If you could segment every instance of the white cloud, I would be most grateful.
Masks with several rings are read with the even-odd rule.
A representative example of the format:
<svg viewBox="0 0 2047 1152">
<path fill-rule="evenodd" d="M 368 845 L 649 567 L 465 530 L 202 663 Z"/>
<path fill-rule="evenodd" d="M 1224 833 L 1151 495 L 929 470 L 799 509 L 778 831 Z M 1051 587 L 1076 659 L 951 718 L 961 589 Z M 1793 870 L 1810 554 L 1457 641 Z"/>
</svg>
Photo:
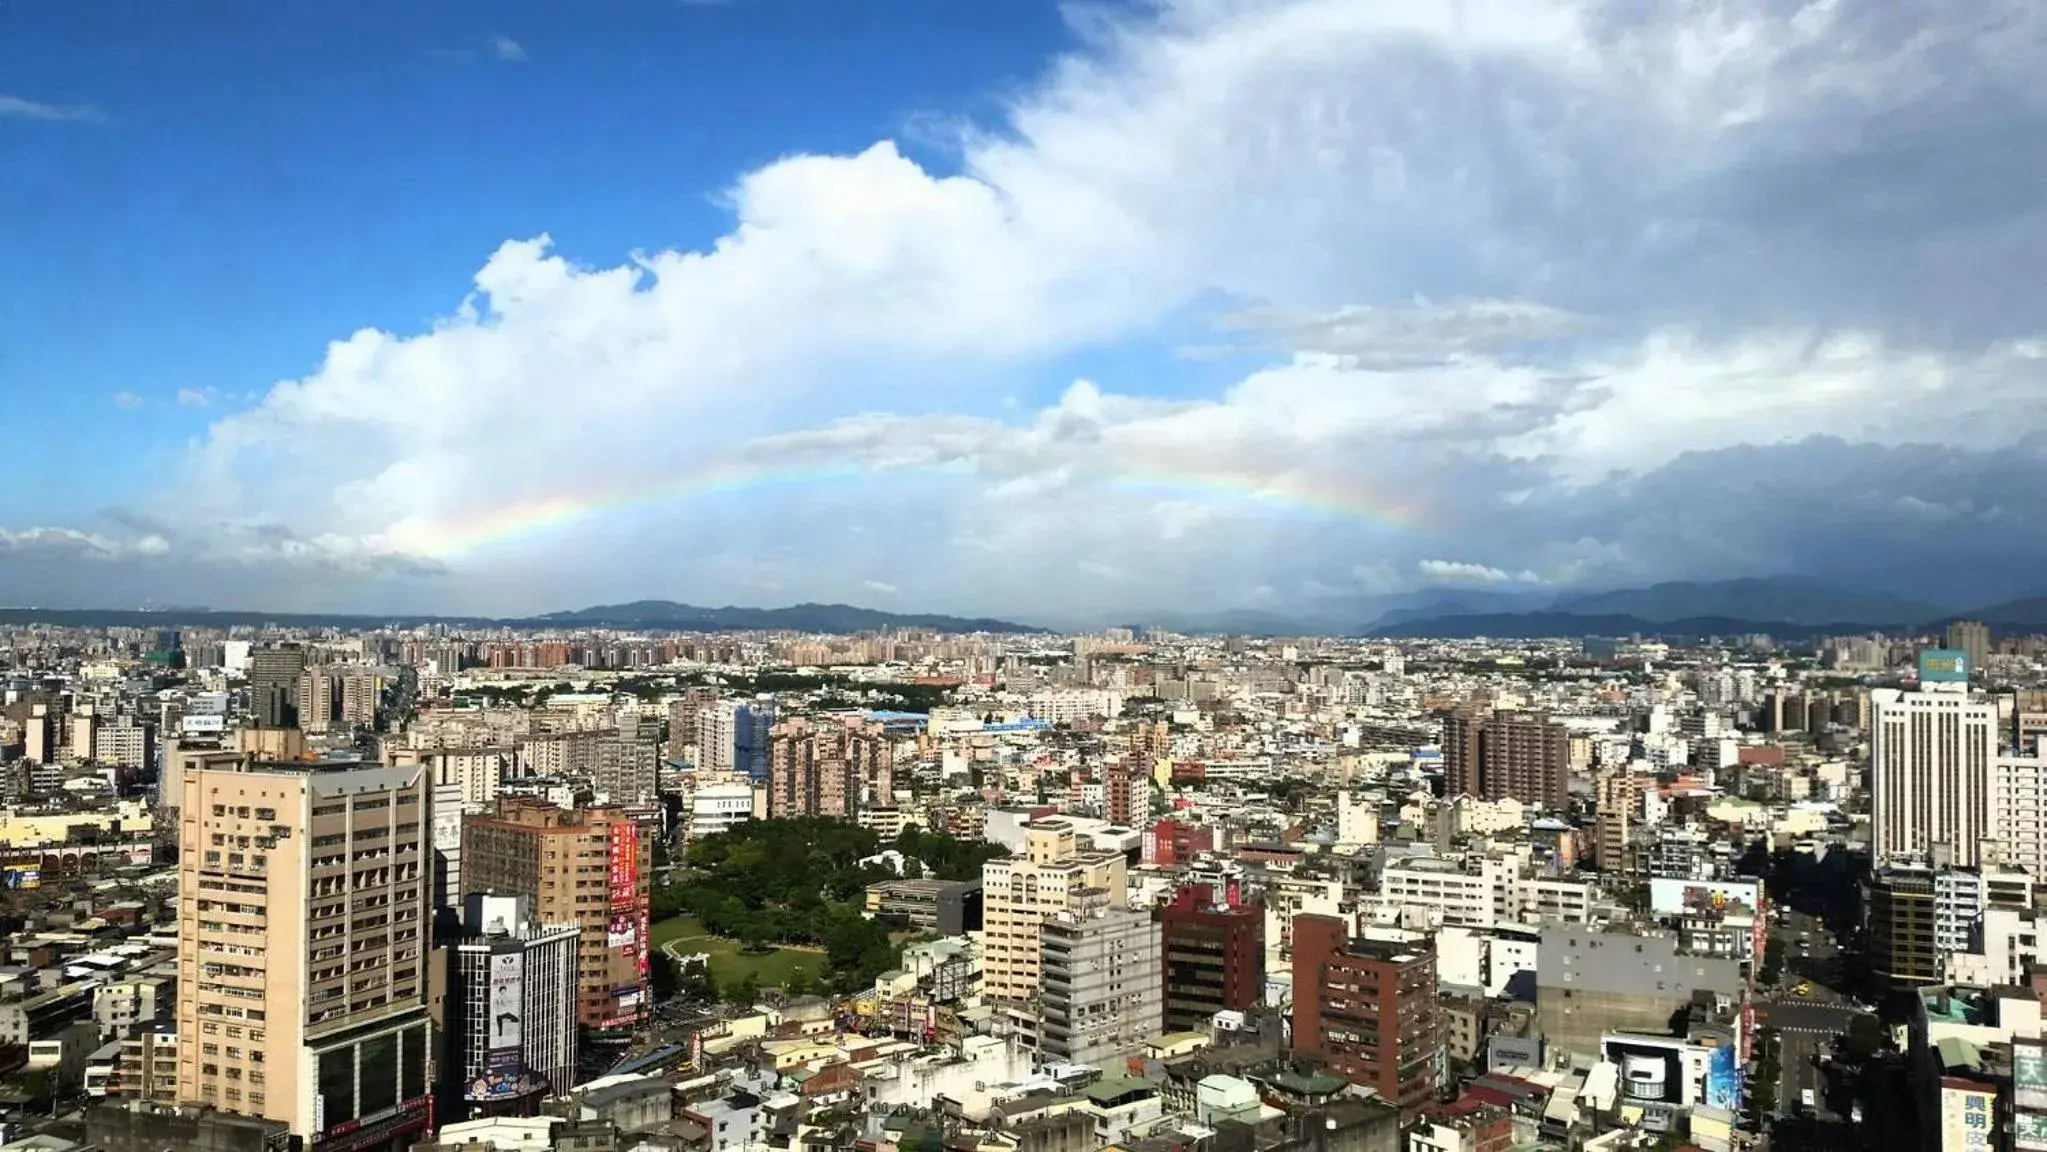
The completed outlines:
<svg viewBox="0 0 2047 1152">
<path fill-rule="evenodd" d="M 1514 582 L 1517 577 L 1503 569 L 1476 563 L 1435 559 L 1424 559 L 1417 562 L 1416 569 L 1424 579 L 1432 582 L 1457 583 L 1499 584 Z"/>
<path fill-rule="evenodd" d="M 862 587 L 870 591 L 884 595 L 895 595 L 899 590 L 896 585 L 885 581 L 869 579 L 862 582 Z"/>
<path fill-rule="evenodd" d="M 717 540 L 739 552 L 841 548 L 800 514 L 809 501 L 841 501 L 819 524 L 915 512 L 959 544 L 927 562 L 962 596 L 1059 599 L 1078 565 L 1115 571 L 1135 596 L 1202 596 L 1210 589 L 1327 586 L 1385 595 L 1424 578 L 1421 562 L 1478 552 L 1501 581 L 1592 579 L 1643 561 L 1584 514 L 1617 478 L 1649 477 L 1692 454 L 1831 433 L 1886 446 L 1921 440 L 2000 447 L 2047 427 L 2046 302 L 2025 289 L 2047 252 L 2047 217 L 2028 188 L 2037 151 L 2012 146 L 2047 104 L 2047 19 L 2031 0 L 1958 0 L 1946 4 L 1631 6 L 1592 0 L 1484 0 L 1439 7 L 1381 0 L 1165 0 L 1150 19 L 1092 15 L 1089 44 L 1016 99 L 1003 120 L 960 134 L 955 172 L 927 170 L 886 141 L 848 156 L 793 155 L 738 177 L 727 195 L 733 224 L 715 244 L 584 267 L 537 238 L 507 242 L 482 264 L 470 300 L 426 332 L 345 335 L 308 374 L 217 420 L 167 504 L 246 542 L 254 525 L 288 525 L 293 548 L 397 564 L 427 553 L 460 568 L 478 547 L 521 548 L 522 524 L 585 523 L 549 510 L 634 504 L 634 493 L 681 487 L 677 459 L 770 477 L 858 468 L 923 488 L 899 497 L 854 477 L 816 491 L 776 489 L 776 516 L 732 514 L 739 531 L 647 536 L 690 557 Z M 1215 386 L 1219 363 L 1121 371 L 1044 403 L 1005 403 L 1030 367 L 1111 342 L 1211 351 L 1235 335 L 1256 345 L 1235 383 Z M 706 558 L 730 588 L 845 580 L 797 555 L 771 576 Z M 567 548 L 548 540 L 496 570 L 566 573 Z M 1203 315 L 1227 321 L 1186 340 Z"/>
<path fill-rule="evenodd" d="M 176 402 L 181 406 L 196 407 L 207 407 L 214 403 L 219 397 L 217 390 L 210 387 L 204 388 L 191 388 L 187 387 L 178 389 L 175 395 Z"/>
<path fill-rule="evenodd" d="M 41 102 L 6 94 L 0 94 L 0 119 L 10 118 L 52 121 L 97 121 L 104 118 L 100 110 L 89 105 L 70 105 Z"/>
<path fill-rule="evenodd" d="M 528 59 L 528 53 L 522 44 L 510 37 L 502 34 L 492 34 L 489 41 L 493 56 L 499 61 L 509 63 L 522 63 Z"/>
<path fill-rule="evenodd" d="M 122 390 L 113 394 L 111 401 L 116 407 L 124 409 L 131 409 L 139 407 L 146 402 L 143 397 L 129 390 Z"/>
</svg>

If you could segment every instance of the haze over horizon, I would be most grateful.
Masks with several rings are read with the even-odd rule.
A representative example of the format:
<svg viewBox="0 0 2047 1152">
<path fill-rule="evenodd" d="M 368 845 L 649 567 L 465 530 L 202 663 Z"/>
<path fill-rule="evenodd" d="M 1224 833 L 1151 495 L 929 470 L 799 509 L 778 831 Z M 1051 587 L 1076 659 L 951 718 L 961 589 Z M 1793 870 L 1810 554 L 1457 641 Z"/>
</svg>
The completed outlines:
<svg viewBox="0 0 2047 1152">
<path fill-rule="evenodd" d="M 1788 574 L 1962 607 L 2047 591 L 2047 202 L 2047 9 L 2031 0 L 1855 5 L 1767 0 L 1641 8 L 1611 0 L 1480 0 L 1444 7 L 1352 0 L 823 5 L 794 0 L 617 3 L 598 22 L 537 2 L 248 9 L 230 26 L 176 0 L 104 20 L 75 5 L 16 5 L 0 57 L 0 378 L 13 405 L 10 483 L 0 487 L 0 602 L 76 606 L 188 603 L 294 610 L 520 615 L 655 597 L 705 605 L 829 602 L 1031 621 L 1123 612 L 1334 609 L 1428 588 L 1540 593 Z"/>
</svg>

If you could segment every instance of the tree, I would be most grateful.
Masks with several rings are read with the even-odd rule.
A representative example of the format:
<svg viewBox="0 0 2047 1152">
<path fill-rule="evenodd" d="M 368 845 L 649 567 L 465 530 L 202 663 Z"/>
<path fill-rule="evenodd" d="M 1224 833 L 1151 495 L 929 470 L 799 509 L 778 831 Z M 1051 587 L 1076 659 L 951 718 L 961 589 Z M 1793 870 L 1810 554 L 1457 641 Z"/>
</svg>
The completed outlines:
<svg viewBox="0 0 2047 1152">
<path fill-rule="evenodd" d="M 921 861 L 914 857 L 906 857 L 903 868 L 903 875 L 904 879 L 916 880 L 924 878 L 925 870 Z"/>
<path fill-rule="evenodd" d="M 681 974 L 677 988 L 677 995 L 686 1001 L 707 1003 L 719 999 L 719 989 L 707 963 L 696 962 L 681 966 Z"/>
<path fill-rule="evenodd" d="M 814 980 L 803 967 L 798 966 L 791 969 L 782 982 L 783 991 L 791 996 L 800 996 L 810 994 L 815 988 Z"/>
<path fill-rule="evenodd" d="M 742 1008 L 751 1008 L 759 1000 L 759 987 L 757 979 L 752 972 L 748 972 L 738 980 L 731 983 L 724 989 L 724 998 Z"/>
<path fill-rule="evenodd" d="M 1875 1017 L 1865 1013 L 1859 1013 L 1851 1018 L 1848 1032 L 1843 1043 L 1843 1058 L 1851 1062 L 1860 1063 L 1868 1061 L 1884 1048 L 1887 1038 L 1881 1025 Z"/>
</svg>

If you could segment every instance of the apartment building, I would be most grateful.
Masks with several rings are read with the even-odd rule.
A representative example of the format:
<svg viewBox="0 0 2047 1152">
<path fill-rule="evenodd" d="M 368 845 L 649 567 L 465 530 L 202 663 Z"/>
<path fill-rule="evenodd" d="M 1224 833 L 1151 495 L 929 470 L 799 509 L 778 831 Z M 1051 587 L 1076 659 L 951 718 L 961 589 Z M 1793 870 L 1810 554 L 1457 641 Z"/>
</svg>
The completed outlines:
<svg viewBox="0 0 2047 1152">
<path fill-rule="evenodd" d="M 1072 909 L 1053 912 L 1042 924 L 1040 1054 L 1045 1060 L 1106 1066 L 1137 1051 L 1158 1034 L 1163 999 L 1159 926 L 1148 912 L 1123 907 L 1120 898 L 1112 905 L 1103 892 Z"/>
<path fill-rule="evenodd" d="M 1524 875 L 1520 860 L 1510 857 L 1479 855 L 1459 861 L 1436 858 L 1414 858 L 1390 864 L 1382 871 L 1380 897 L 1383 902 L 1427 911 L 1443 924 L 1468 927 L 1489 927 L 1502 923 L 1563 922 L 1582 923 L 1590 918 L 1594 900 L 1594 887 L 1586 882 Z"/>
<path fill-rule="evenodd" d="M 421 767 L 259 763 L 243 769 L 200 766 L 184 774 L 179 824 L 178 1099 L 278 1121 L 313 1149 L 355 1150 L 401 1141 L 425 1129 L 429 1118 L 427 983 L 429 794 Z"/>
<path fill-rule="evenodd" d="M 1265 979 L 1264 910 L 1236 902 L 1236 890 L 1195 883 L 1184 887 L 1160 911 L 1161 946 L 1166 983 L 1162 1031 L 1205 1031 L 1216 1013 L 1227 1010 L 1248 1011 L 1260 1001 Z"/>
<path fill-rule="evenodd" d="M 1453 796 L 1468 795 L 1488 800 L 1510 798 L 1557 813 L 1567 809 L 1570 759 L 1570 733 L 1544 716 L 1524 712 L 1460 710 L 1445 719 L 1443 749 L 1449 793 Z"/>
<path fill-rule="evenodd" d="M 1437 996 L 1437 970 L 1433 945 L 1425 941 L 1401 943 L 1353 939 L 1347 919 L 1303 914 L 1293 923 L 1293 1049 L 1323 1058 L 1330 1070 L 1352 1083 L 1374 1090 L 1410 1118 L 1435 1100 L 1443 1043 Z"/>
<path fill-rule="evenodd" d="M 622 808 L 604 807 L 568 810 L 528 797 L 502 796 L 492 812 L 467 817 L 464 822 L 460 882 L 465 897 L 474 894 L 526 896 L 530 901 L 530 917 L 540 924 L 575 924 L 580 934 L 577 956 L 577 1015 L 580 1023 L 593 1029 L 625 1030 L 645 1021 L 651 1009 L 647 944 L 652 868 L 651 840 Z"/>
<path fill-rule="evenodd" d="M 881 725 L 852 717 L 833 717 L 822 719 L 789 719 L 773 726 L 769 737 L 768 810 L 771 818 L 805 815 L 852 818 L 866 805 L 890 802 L 894 788 L 892 746 Z"/>
<path fill-rule="evenodd" d="M 1991 766 L 1989 797 L 1989 830 L 1996 842 L 1990 852 L 2002 866 L 2025 872 L 2037 882 L 2047 881 L 2047 759 L 2036 742 L 2022 755 L 1997 756 Z"/>
<path fill-rule="evenodd" d="M 1128 897 L 1124 856 L 1113 852 L 1081 852 L 1073 823 L 1054 817 L 1025 825 L 1025 857 L 989 861 L 983 871 L 984 925 L 983 962 L 983 993 L 992 1000 L 1022 1003 L 1038 993 L 1041 977 L 1043 923 L 1053 913 L 1078 908 L 1086 898 L 1099 893 L 1113 906 L 1122 906 Z"/>
</svg>

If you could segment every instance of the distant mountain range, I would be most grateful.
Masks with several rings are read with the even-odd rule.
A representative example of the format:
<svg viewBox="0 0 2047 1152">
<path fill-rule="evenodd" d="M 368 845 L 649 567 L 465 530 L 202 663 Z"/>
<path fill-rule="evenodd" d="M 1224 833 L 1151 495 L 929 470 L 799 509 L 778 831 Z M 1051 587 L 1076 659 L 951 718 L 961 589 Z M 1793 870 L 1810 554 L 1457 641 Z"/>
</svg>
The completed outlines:
<svg viewBox="0 0 2047 1152">
<path fill-rule="evenodd" d="M 1679 637 L 1762 633 L 1786 638 L 1867 632 L 1938 631 L 1956 619 L 1977 619 L 1999 629 L 2047 630 L 2047 598 L 2038 597 L 1961 610 L 1874 592 L 1847 589 L 1803 578 L 1753 578 L 1710 583 L 1674 582 L 1642 588 L 1558 597 L 1546 607 L 1521 611 L 1468 612 L 1449 605 L 1436 613 L 1386 612 L 1365 629 L 1368 634 L 1393 638 L 1527 638 L 1644 635 Z"/>
<path fill-rule="evenodd" d="M 549 614 L 535 619 L 534 623 L 554 627 L 594 627 L 656 628 L 693 631 L 792 631 L 826 633 L 851 633 L 897 628 L 914 628 L 953 633 L 983 632 L 1016 634 L 1042 632 L 1039 628 L 998 619 L 957 617 L 933 614 L 900 614 L 841 604 L 804 603 L 780 608 L 723 607 L 711 608 L 660 600 L 646 600 Z"/>
<path fill-rule="evenodd" d="M 289 613 L 173 608 L 159 610 L 0 608 L 0 623 L 157 629 L 181 627 L 325 627 L 359 629 L 441 623 L 457 627 L 610 628 L 718 632 L 723 631 L 792 631 L 826 633 L 852 633 L 897 628 L 913 628 L 952 633 L 979 632 L 1021 634 L 1045 631 L 1010 621 L 929 614 L 898 614 L 840 604 L 800 604 L 783 608 L 701 607 L 667 601 L 649 600 L 520 618 L 330 613 Z"/>
</svg>

